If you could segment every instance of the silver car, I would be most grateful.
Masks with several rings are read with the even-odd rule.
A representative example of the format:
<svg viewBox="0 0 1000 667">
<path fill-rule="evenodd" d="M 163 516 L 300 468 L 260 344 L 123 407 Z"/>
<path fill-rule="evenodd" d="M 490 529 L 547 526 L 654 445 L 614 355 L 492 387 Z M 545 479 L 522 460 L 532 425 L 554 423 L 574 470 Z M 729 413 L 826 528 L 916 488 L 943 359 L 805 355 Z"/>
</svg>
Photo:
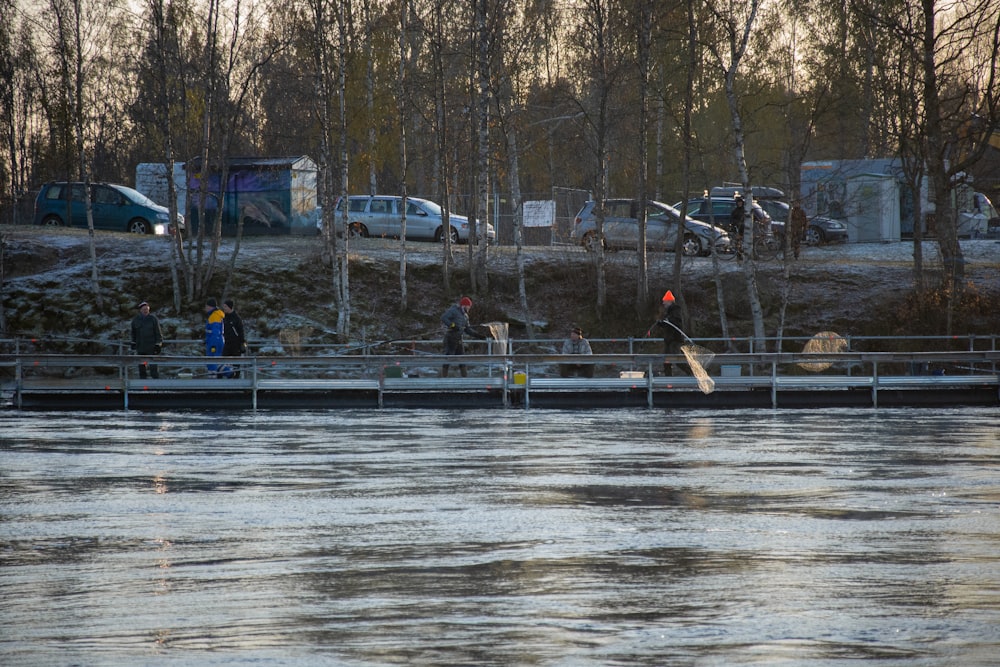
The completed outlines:
<svg viewBox="0 0 1000 667">
<path fill-rule="evenodd" d="M 347 229 L 352 236 L 366 238 L 371 237 L 400 238 L 402 233 L 400 216 L 402 201 L 401 196 L 385 196 L 353 195 L 348 197 L 347 210 Z M 406 197 L 406 239 L 441 242 L 444 237 L 441 207 L 434 202 L 422 198 Z M 449 220 L 452 243 L 468 242 L 470 229 L 468 217 L 450 213 Z M 494 227 L 487 222 L 487 241 L 494 241 L 496 237 Z M 337 224 L 341 225 L 344 203 L 341 199 L 337 206 Z"/>
<path fill-rule="evenodd" d="M 606 248 L 636 249 L 638 245 L 638 215 L 639 201 L 632 199 L 605 199 L 604 206 L 603 242 Z M 681 213 L 673 207 L 657 201 L 649 200 L 646 209 L 647 227 L 646 236 L 648 249 L 670 251 L 675 248 Z M 710 255 L 713 244 L 719 253 L 732 253 L 731 242 L 726 231 L 719 227 L 700 222 L 688 217 L 684 224 L 682 251 L 684 256 Z M 572 232 L 572 239 L 589 251 L 594 249 L 598 243 L 595 212 L 596 201 L 587 201 L 576 217 Z"/>
</svg>

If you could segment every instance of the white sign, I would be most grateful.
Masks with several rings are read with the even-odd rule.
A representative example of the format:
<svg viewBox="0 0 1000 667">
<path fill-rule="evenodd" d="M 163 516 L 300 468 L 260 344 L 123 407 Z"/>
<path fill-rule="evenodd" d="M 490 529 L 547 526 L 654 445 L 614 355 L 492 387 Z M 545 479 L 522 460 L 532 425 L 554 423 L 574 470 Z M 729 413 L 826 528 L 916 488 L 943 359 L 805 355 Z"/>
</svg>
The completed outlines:
<svg viewBox="0 0 1000 667">
<path fill-rule="evenodd" d="M 551 200 L 544 201 L 527 201 L 523 203 L 523 223 L 524 227 L 553 227 L 555 220 L 555 201 Z"/>
</svg>

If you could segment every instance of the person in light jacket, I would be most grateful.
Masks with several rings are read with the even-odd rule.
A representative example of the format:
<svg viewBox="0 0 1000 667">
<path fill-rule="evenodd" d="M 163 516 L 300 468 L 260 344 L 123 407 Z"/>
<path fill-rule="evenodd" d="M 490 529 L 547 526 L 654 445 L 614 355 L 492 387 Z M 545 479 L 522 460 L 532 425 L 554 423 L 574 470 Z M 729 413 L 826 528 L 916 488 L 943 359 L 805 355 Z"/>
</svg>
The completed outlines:
<svg viewBox="0 0 1000 667">
<path fill-rule="evenodd" d="M 581 328 L 575 327 L 570 332 L 570 337 L 564 341 L 562 348 L 562 355 L 592 355 L 592 349 Z M 587 378 L 592 378 L 594 374 L 594 365 L 590 363 L 569 363 L 571 364 L 560 364 L 560 377 L 566 377 L 579 376 Z"/>
</svg>

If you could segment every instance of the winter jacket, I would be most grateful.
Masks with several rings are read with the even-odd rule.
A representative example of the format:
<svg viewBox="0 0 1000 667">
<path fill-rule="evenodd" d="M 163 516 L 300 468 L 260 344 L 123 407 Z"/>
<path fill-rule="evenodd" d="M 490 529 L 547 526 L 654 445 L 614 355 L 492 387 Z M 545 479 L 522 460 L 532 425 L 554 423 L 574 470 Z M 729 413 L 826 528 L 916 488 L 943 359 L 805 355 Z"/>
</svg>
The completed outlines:
<svg viewBox="0 0 1000 667">
<path fill-rule="evenodd" d="M 159 354 L 163 339 L 158 320 L 155 316 L 139 314 L 134 317 L 131 323 L 131 332 L 132 346 L 136 354 L 143 355 Z"/>
<path fill-rule="evenodd" d="M 224 312 L 220 309 L 214 309 L 208 316 L 206 320 L 205 332 L 206 356 L 222 356 L 224 344 Z"/>
<path fill-rule="evenodd" d="M 223 327 L 224 343 L 223 348 L 224 356 L 241 356 L 246 350 L 246 341 L 243 321 L 236 311 L 224 315 Z"/>
<path fill-rule="evenodd" d="M 461 338 L 463 334 L 467 334 L 476 338 L 484 338 L 484 336 L 473 329 L 470 325 L 470 321 L 466 312 L 456 303 L 451 306 L 441 317 L 441 321 L 445 329 L 445 333 L 446 337 L 456 337 Z"/>
</svg>

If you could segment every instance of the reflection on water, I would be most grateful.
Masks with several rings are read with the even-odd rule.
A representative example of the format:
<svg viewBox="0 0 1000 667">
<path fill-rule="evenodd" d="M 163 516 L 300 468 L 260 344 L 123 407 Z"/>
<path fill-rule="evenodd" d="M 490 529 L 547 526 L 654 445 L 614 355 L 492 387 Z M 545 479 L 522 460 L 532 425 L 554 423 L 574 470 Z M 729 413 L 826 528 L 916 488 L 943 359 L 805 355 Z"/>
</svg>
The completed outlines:
<svg viewBox="0 0 1000 667">
<path fill-rule="evenodd" d="M 759 665 L 764 664 L 852 665 L 864 660 L 896 665 L 990 665 L 1000 649 L 1000 417 L 994 409 L 947 411 L 728 411 L 724 413 L 649 411 L 367 411 L 328 413 L 0 414 L 0 584 L 5 618 L 0 630 L 0 665 L 141 664 Z"/>
</svg>

